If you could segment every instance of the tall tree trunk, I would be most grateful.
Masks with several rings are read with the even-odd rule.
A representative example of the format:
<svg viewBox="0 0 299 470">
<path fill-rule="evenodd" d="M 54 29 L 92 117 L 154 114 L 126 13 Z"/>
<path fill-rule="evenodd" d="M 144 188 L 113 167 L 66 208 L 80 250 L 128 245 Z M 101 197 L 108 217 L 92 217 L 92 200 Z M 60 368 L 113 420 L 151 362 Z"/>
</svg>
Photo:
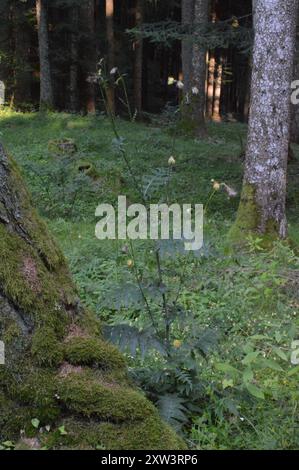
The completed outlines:
<svg viewBox="0 0 299 470">
<path fill-rule="evenodd" d="M 192 102 L 193 100 L 192 106 L 193 118 L 195 125 L 195 132 L 200 137 L 206 135 L 205 113 L 206 97 L 206 47 L 201 44 L 200 41 L 195 31 L 195 42 L 193 46 L 193 57 L 192 61 L 193 67 L 193 86 L 197 89 L 197 93 L 193 95 Z M 195 10 L 194 15 L 196 26 L 203 30 L 208 23 L 209 13 L 209 0 L 195 0 Z"/>
<path fill-rule="evenodd" d="M 255 0 L 254 23 L 255 36 L 253 56 L 253 67 L 251 89 L 251 104 L 249 122 L 249 128 L 243 187 L 236 223 L 231 232 L 232 238 L 239 241 L 244 239 L 248 233 L 257 232 L 266 236 L 266 240 L 278 237 L 287 238 L 287 225 L 285 205 L 286 197 L 287 164 L 290 124 L 290 87 L 292 79 L 293 66 L 293 58 L 295 43 L 296 16 L 298 0 Z"/>
<path fill-rule="evenodd" d="M 77 5 L 73 5 L 70 11 L 71 34 L 70 35 L 70 58 L 71 62 L 70 67 L 69 87 L 70 95 L 70 110 L 73 112 L 77 112 L 79 108 L 79 101 L 78 78 L 78 47 L 79 11 Z"/>
<path fill-rule="evenodd" d="M 15 105 L 22 105 L 30 103 L 31 99 L 31 72 L 32 72 L 29 60 L 30 56 L 31 34 L 29 22 L 26 13 L 28 13 L 28 4 L 18 2 L 18 5 L 14 4 L 14 23 L 15 45 Z"/>
<path fill-rule="evenodd" d="M 294 143 L 299 144 L 299 106 L 298 104 L 296 105 L 292 105 L 291 110 L 291 143 Z M 299 10 L 298 8 L 297 17 L 297 29 L 296 44 L 294 57 L 293 76 L 293 80 L 299 80 Z"/>
<path fill-rule="evenodd" d="M 115 58 L 115 49 L 114 26 L 114 0 L 106 0 L 106 23 L 107 45 L 108 52 L 107 57 L 107 61 L 108 73 L 110 74 L 111 70 L 116 67 Z M 115 115 L 115 99 L 114 76 L 109 74 L 109 82 L 107 92 L 107 98 L 108 102 L 107 105 L 110 113 Z"/>
<path fill-rule="evenodd" d="M 211 50 L 209 53 L 209 58 L 207 84 L 207 104 L 206 117 L 211 120 L 213 113 L 214 94 L 215 82 L 215 73 L 216 67 L 215 50 Z M 211 23 L 215 23 L 217 19 L 216 8 L 215 0 L 211 0 Z"/>
<path fill-rule="evenodd" d="M 221 120 L 220 111 L 221 94 L 222 88 L 222 78 L 223 70 L 222 59 L 220 56 L 219 62 L 217 68 L 217 77 L 215 81 L 215 88 L 213 104 L 213 110 L 212 117 L 213 121 L 219 122 Z"/>
<path fill-rule="evenodd" d="M 81 50 L 83 57 L 83 66 L 85 79 L 84 84 L 84 93 L 85 109 L 88 114 L 95 114 L 96 110 L 96 97 L 94 76 L 96 72 L 96 65 L 97 59 L 96 55 L 95 32 L 95 0 L 85 0 L 80 6 L 81 28 L 83 34 L 82 39 Z"/>
<path fill-rule="evenodd" d="M 182 0 L 182 14 L 181 12 L 182 23 L 187 34 L 186 38 L 182 40 L 182 60 L 183 80 L 184 84 L 183 95 L 182 112 L 182 116 L 185 120 L 188 117 L 190 110 L 189 106 L 192 94 L 193 67 L 192 63 L 193 41 L 191 35 L 190 29 L 193 24 L 194 20 L 194 0 Z"/>
<path fill-rule="evenodd" d="M 213 110 L 214 97 L 215 79 L 215 69 L 216 65 L 215 58 L 215 51 L 211 51 L 209 59 L 208 79 L 207 100 L 207 118 L 211 119 L 212 118 Z"/>
<path fill-rule="evenodd" d="M 250 58 L 248 66 L 247 78 L 246 76 L 245 91 L 244 101 L 243 116 L 244 122 L 248 123 L 250 106 L 250 98 L 251 88 L 252 68 L 252 62 Z"/>
<path fill-rule="evenodd" d="M 70 278 L 64 258 L 49 234 L 46 227 L 31 206 L 30 199 L 15 164 L 5 153 L 0 144 L 0 337 L 5 346 L 5 365 L 0 365 L 0 441 L 20 439 L 17 448 L 46 446 L 51 449 L 70 448 L 94 448 L 101 444 L 107 449 L 179 449 L 185 446 L 171 429 L 161 421 L 154 406 L 141 394 L 129 386 L 123 357 L 114 346 L 107 343 L 101 338 L 99 324 L 93 313 L 85 311 L 77 297 L 76 290 Z M 38 427 L 50 426 L 47 432 L 40 432 L 30 423 L 34 417 Z M 65 426 L 66 436 L 58 431 L 61 426 Z M 29 435 L 32 439 L 25 439 Z"/>
<path fill-rule="evenodd" d="M 143 40 L 141 36 L 135 39 L 134 46 L 135 57 L 134 66 L 134 104 L 137 116 L 140 116 L 142 112 L 143 80 Z M 141 27 L 143 23 L 144 5 L 143 0 L 136 0 L 135 15 L 135 23 L 136 27 Z"/>
<path fill-rule="evenodd" d="M 39 52 L 40 68 L 40 109 L 49 109 L 53 108 L 54 104 L 54 99 L 52 83 L 50 62 L 49 55 L 49 48 L 48 25 L 48 0 L 36 0 L 36 11 L 38 31 Z"/>
</svg>

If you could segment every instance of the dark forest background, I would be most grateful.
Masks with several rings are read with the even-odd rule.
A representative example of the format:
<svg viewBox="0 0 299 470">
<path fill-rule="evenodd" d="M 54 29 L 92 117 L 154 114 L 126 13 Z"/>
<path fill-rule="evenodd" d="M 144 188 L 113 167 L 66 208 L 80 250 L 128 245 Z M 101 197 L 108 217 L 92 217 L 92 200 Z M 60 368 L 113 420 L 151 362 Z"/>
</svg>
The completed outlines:
<svg viewBox="0 0 299 470">
<path fill-rule="evenodd" d="M 108 68 L 118 67 L 122 74 L 126 74 L 131 105 L 144 113 L 158 113 L 168 105 L 177 105 L 180 98 L 175 87 L 168 86 L 168 77 L 182 79 L 181 39 L 185 33 L 182 29 L 182 2 L 178 0 L 163 1 L 127 0 L 102 1 L 52 0 L 45 2 L 49 35 L 49 52 L 53 90 L 53 109 L 77 112 L 94 112 L 103 110 L 99 88 L 87 80 L 97 69 L 98 62 L 104 57 Z M 210 6 L 210 15 L 211 28 L 205 33 L 208 46 L 207 61 L 207 101 L 206 114 L 208 118 L 247 120 L 248 112 L 250 82 L 250 45 L 249 41 L 252 21 L 251 14 L 251 0 L 214 0 Z M 5 82 L 7 103 L 16 109 L 25 110 L 34 110 L 38 108 L 40 95 L 40 68 L 35 0 L 1 0 L 0 19 L 0 79 Z M 123 108 L 120 97 L 116 91 L 115 103 L 116 111 L 121 115 Z"/>
</svg>

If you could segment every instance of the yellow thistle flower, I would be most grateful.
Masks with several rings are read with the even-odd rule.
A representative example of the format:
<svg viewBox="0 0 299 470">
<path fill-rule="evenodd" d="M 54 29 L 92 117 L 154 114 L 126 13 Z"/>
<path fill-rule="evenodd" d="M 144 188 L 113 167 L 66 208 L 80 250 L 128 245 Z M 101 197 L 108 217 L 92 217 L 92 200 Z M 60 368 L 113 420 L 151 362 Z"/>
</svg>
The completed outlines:
<svg viewBox="0 0 299 470">
<path fill-rule="evenodd" d="M 213 179 L 211 181 L 213 185 L 213 189 L 216 191 L 219 191 L 221 187 L 221 184 Z"/>
<path fill-rule="evenodd" d="M 174 348 L 179 349 L 182 345 L 182 341 L 180 340 L 174 340 L 173 343 Z"/>
</svg>

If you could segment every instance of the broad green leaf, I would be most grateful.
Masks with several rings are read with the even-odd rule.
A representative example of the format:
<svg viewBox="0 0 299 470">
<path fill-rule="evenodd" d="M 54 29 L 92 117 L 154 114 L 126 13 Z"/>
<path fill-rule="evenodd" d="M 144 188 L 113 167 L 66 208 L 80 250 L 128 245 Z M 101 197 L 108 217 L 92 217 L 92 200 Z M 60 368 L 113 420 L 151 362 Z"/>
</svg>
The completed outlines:
<svg viewBox="0 0 299 470">
<path fill-rule="evenodd" d="M 256 334 L 258 335 L 254 335 L 249 338 L 252 340 L 257 340 L 255 341 L 263 340 L 267 340 L 270 338 L 266 335 Z"/>
<path fill-rule="evenodd" d="M 2 443 L 5 448 L 10 448 L 14 447 L 14 444 L 10 441 L 6 441 Z"/>
<path fill-rule="evenodd" d="M 232 388 L 234 385 L 234 383 L 232 379 L 224 379 L 222 382 L 223 389 L 225 390 L 227 388 Z"/>
<path fill-rule="evenodd" d="M 249 393 L 255 397 L 259 399 L 265 399 L 265 396 L 263 391 L 259 388 L 253 384 L 249 383 L 245 385 Z"/>
<path fill-rule="evenodd" d="M 259 351 L 256 351 L 248 353 L 242 361 L 242 363 L 246 365 L 249 364 L 250 364 L 255 361 L 258 356 L 259 356 L 260 352 Z"/>
<path fill-rule="evenodd" d="M 216 363 L 215 366 L 216 369 L 220 371 L 234 375 L 239 375 L 240 373 L 240 371 L 229 364 L 227 363 Z"/>
<path fill-rule="evenodd" d="M 291 377 L 292 376 L 298 373 L 299 373 L 299 365 L 295 367 L 288 371 L 287 376 Z"/>
<path fill-rule="evenodd" d="M 283 372 L 284 370 L 276 361 L 269 359 L 264 359 L 262 362 L 263 366 L 267 368 L 269 368 L 276 371 Z"/>
<path fill-rule="evenodd" d="M 62 427 L 59 427 L 59 431 L 61 435 L 67 435 L 68 434 L 67 431 L 66 431 L 64 426 L 60 426 Z"/>
<path fill-rule="evenodd" d="M 31 420 L 31 423 L 34 428 L 38 429 L 40 422 L 37 418 L 35 418 Z"/>
<path fill-rule="evenodd" d="M 273 351 L 283 360 L 286 362 L 289 362 L 288 356 L 281 349 L 277 347 L 273 347 Z"/>
<path fill-rule="evenodd" d="M 251 369 L 249 368 L 247 368 L 243 373 L 243 381 L 244 383 L 248 383 L 252 381 L 254 377 L 254 375 Z"/>
</svg>

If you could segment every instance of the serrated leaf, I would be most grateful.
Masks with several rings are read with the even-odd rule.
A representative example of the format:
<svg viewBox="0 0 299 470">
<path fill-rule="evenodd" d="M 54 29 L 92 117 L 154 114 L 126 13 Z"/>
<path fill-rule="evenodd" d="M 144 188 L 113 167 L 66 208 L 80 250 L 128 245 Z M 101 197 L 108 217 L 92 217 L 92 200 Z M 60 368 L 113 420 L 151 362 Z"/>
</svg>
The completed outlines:
<svg viewBox="0 0 299 470">
<path fill-rule="evenodd" d="M 160 397 L 157 403 L 158 408 L 161 416 L 165 421 L 177 428 L 181 427 L 186 421 L 187 423 L 186 409 L 184 405 L 184 400 L 175 394 L 167 394 Z"/>
<path fill-rule="evenodd" d="M 194 347 L 200 350 L 205 355 L 209 353 L 210 351 L 215 349 L 218 343 L 220 336 L 219 332 L 214 329 L 208 328 L 201 332 L 201 333 L 197 338 L 194 344 Z"/>
<path fill-rule="evenodd" d="M 104 334 L 107 339 L 117 345 L 122 352 L 129 352 L 134 358 L 139 351 L 143 359 L 150 350 L 155 350 L 162 355 L 166 355 L 165 346 L 155 337 L 155 332 L 148 328 L 147 331 L 139 330 L 137 328 L 127 324 L 122 324 L 118 325 L 106 325 L 103 329 Z"/>
</svg>

